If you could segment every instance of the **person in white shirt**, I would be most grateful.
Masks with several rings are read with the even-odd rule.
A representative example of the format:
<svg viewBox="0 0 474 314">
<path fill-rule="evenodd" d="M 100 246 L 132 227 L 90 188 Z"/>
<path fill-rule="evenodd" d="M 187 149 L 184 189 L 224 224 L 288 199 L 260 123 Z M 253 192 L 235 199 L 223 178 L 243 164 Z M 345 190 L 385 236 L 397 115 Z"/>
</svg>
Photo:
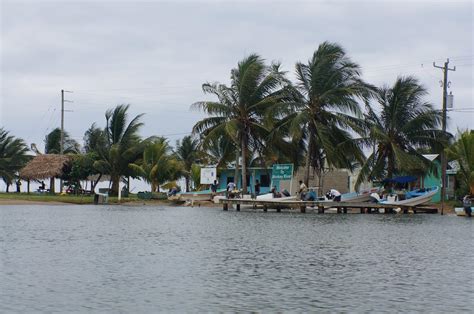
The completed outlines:
<svg viewBox="0 0 474 314">
<path fill-rule="evenodd" d="M 232 182 L 229 182 L 227 186 L 227 190 L 228 192 L 232 192 L 235 188 L 235 186 L 234 182 L 230 181 Z"/>
<path fill-rule="evenodd" d="M 308 190 L 306 185 L 305 185 L 303 181 L 300 180 L 299 182 L 300 186 L 299 188 L 300 198 L 301 200 L 305 200 L 306 196 Z"/>
</svg>

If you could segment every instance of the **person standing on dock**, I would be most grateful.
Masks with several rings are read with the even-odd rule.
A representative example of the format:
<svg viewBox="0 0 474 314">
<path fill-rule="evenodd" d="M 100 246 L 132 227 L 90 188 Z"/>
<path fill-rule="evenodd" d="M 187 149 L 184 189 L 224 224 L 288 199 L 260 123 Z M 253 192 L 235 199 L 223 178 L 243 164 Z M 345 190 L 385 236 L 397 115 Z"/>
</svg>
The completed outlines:
<svg viewBox="0 0 474 314">
<path fill-rule="evenodd" d="M 257 197 L 260 193 L 260 185 L 259 180 L 256 180 L 255 187 L 254 186 L 255 193 L 255 197 Z"/>
<path fill-rule="evenodd" d="M 217 180 L 213 180 L 215 181 L 211 184 L 210 189 L 211 187 L 211 192 L 214 196 L 217 192 L 217 188 L 218 184 L 217 185 Z"/>
<path fill-rule="evenodd" d="M 307 187 L 301 179 L 299 182 L 300 185 L 299 190 L 300 198 L 303 202 L 305 200 L 306 196 L 308 190 Z"/>
<path fill-rule="evenodd" d="M 471 199 L 469 194 L 467 194 L 463 199 L 463 205 L 465 213 L 467 217 L 471 217 L 472 216 Z"/>
</svg>

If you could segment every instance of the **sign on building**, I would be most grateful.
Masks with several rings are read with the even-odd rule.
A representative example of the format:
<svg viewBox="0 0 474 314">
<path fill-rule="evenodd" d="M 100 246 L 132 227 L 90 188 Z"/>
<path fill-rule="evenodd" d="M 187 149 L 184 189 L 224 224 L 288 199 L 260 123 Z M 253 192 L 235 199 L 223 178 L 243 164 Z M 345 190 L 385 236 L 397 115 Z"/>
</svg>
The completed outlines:
<svg viewBox="0 0 474 314">
<path fill-rule="evenodd" d="M 293 176 L 293 164 L 274 164 L 272 168 L 272 180 L 291 180 Z"/>
<path fill-rule="evenodd" d="M 211 184 L 217 179 L 216 168 L 201 168 L 200 179 L 200 183 L 203 184 Z"/>
</svg>

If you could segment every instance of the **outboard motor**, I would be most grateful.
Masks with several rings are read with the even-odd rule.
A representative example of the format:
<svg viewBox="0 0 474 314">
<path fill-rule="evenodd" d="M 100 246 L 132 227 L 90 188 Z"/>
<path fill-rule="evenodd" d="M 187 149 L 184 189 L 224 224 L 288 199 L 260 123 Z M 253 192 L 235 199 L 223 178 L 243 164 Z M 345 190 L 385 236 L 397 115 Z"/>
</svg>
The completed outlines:
<svg viewBox="0 0 474 314">
<path fill-rule="evenodd" d="M 334 198 L 332 194 L 329 192 L 328 191 L 325 195 L 328 200 L 332 200 Z"/>
</svg>

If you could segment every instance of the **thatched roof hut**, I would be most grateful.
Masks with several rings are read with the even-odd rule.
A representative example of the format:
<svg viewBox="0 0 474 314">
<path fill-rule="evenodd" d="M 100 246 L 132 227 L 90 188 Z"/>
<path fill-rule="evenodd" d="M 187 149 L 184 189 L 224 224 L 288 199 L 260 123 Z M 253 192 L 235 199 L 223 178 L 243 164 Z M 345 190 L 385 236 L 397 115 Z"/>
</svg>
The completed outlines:
<svg viewBox="0 0 474 314">
<path fill-rule="evenodd" d="M 48 154 L 36 155 L 22 170 L 21 169 L 19 174 L 22 179 L 29 180 L 40 180 L 57 177 L 63 175 L 63 170 L 66 165 L 71 162 L 71 157 L 66 155 Z"/>
</svg>

